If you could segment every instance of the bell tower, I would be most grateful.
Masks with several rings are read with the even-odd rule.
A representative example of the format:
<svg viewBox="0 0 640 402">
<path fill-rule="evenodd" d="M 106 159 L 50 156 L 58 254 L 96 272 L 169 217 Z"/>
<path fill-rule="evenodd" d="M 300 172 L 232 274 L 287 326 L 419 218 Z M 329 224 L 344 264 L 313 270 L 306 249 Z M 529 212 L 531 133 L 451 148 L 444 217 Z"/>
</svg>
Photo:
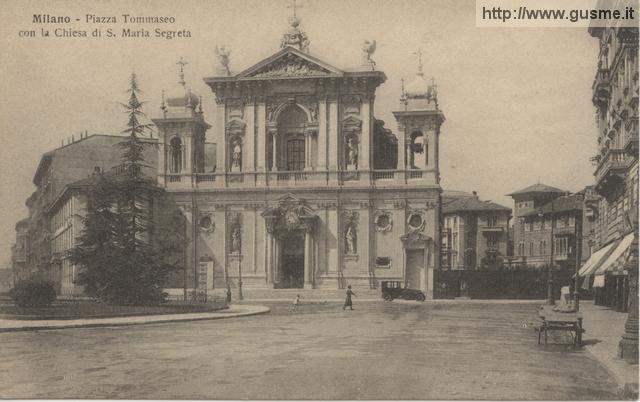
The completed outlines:
<svg viewBox="0 0 640 402">
<path fill-rule="evenodd" d="M 438 184 L 440 180 L 439 173 L 439 155 L 438 151 L 440 128 L 445 119 L 444 115 L 438 106 L 437 89 L 434 78 L 429 84 L 424 78 L 421 49 L 415 53 L 418 57 L 418 71 L 412 81 L 406 87 L 403 81 L 399 110 L 392 112 L 398 123 L 399 134 L 398 139 L 398 169 L 407 171 L 408 179 L 421 179 L 429 184 Z"/>
<path fill-rule="evenodd" d="M 181 57 L 177 64 L 179 68 L 179 77 L 177 86 L 172 89 L 165 98 L 165 94 L 163 90 L 162 103 L 162 118 L 152 119 L 159 131 L 158 180 L 160 186 L 165 186 L 167 182 L 179 182 L 189 186 L 191 185 L 193 174 L 204 172 L 205 153 L 205 133 L 211 126 L 204 121 L 201 100 L 186 85 L 184 77 L 184 67 L 187 63 Z"/>
</svg>

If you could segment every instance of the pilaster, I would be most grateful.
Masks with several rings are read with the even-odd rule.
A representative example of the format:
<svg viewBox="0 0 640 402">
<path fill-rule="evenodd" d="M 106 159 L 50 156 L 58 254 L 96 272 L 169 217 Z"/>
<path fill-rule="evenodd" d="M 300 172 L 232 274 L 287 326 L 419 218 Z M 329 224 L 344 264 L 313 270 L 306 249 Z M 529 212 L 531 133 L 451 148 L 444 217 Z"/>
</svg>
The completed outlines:
<svg viewBox="0 0 640 402">
<path fill-rule="evenodd" d="M 245 148 L 243 151 L 243 158 L 242 167 L 245 172 L 251 172 L 255 171 L 255 138 L 256 134 L 255 113 L 255 106 L 252 100 L 246 104 L 244 113 L 246 122 L 245 135 Z"/>
<path fill-rule="evenodd" d="M 319 171 L 326 170 L 327 166 L 327 142 L 328 136 L 327 127 L 327 103 L 324 97 L 319 100 L 318 123 L 318 165 L 317 167 Z"/>
<path fill-rule="evenodd" d="M 220 142 L 216 148 L 216 162 L 217 170 L 221 172 L 227 171 L 226 157 L 227 147 L 226 139 L 225 120 L 225 105 L 223 101 L 216 104 L 216 124 L 218 136 Z"/>
</svg>

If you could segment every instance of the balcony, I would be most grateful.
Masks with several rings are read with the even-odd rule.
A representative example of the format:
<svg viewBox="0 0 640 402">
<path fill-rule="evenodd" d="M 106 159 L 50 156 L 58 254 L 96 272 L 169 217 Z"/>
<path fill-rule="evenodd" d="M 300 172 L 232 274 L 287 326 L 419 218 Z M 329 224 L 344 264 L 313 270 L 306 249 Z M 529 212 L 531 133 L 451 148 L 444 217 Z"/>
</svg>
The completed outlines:
<svg viewBox="0 0 640 402">
<path fill-rule="evenodd" d="M 560 262 L 563 261 L 568 261 L 573 259 L 574 257 L 572 252 L 560 252 L 554 254 L 554 261 Z"/>
<path fill-rule="evenodd" d="M 625 139 L 624 145 L 624 149 L 628 156 L 633 157 L 637 157 L 639 151 L 638 142 L 638 119 L 639 118 L 635 117 L 635 121 L 631 123 L 629 128 L 627 131 L 627 135 Z"/>
<path fill-rule="evenodd" d="M 610 194 L 614 193 L 615 188 L 624 185 L 624 180 L 631 158 L 628 157 L 624 149 L 609 149 L 600 160 L 595 174 L 596 178 L 596 192 L 605 197 Z"/>
<path fill-rule="evenodd" d="M 492 225 L 481 225 L 479 230 L 483 233 L 501 233 L 505 231 L 504 227 L 500 226 Z"/>
<path fill-rule="evenodd" d="M 600 107 L 601 106 L 607 105 L 611 96 L 611 83 L 608 69 L 599 69 L 596 74 L 592 87 L 593 92 L 593 96 L 592 100 L 595 105 Z"/>
<path fill-rule="evenodd" d="M 220 188 L 293 187 L 343 186 L 348 187 L 396 187 L 408 184 L 425 185 L 437 185 L 435 172 L 434 168 L 426 170 L 324 170 L 320 171 L 310 170 L 299 171 L 239 172 L 222 172 L 183 174 L 167 174 L 158 176 L 158 181 L 169 189 L 184 190 L 191 188 L 210 189 Z"/>
</svg>

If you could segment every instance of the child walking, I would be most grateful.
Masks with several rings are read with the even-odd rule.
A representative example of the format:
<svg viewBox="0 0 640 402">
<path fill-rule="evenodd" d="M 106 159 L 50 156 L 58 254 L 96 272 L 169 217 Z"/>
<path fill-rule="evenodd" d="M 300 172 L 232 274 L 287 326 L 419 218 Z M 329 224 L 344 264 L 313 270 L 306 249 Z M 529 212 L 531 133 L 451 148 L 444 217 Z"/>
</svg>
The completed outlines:
<svg viewBox="0 0 640 402">
<path fill-rule="evenodd" d="M 293 302 L 292 309 L 293 312 L 297 311 L 300 301 L 300 297 L 298 293 L 295 298 Z"/>
</svg>

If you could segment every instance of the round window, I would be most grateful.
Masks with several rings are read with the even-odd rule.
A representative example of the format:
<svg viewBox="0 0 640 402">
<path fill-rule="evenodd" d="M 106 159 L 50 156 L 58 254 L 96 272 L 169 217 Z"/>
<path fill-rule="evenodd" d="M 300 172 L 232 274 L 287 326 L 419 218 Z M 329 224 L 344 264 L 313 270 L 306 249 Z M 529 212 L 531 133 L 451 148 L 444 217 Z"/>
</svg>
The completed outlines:
<svg viewBox="0 0 640 402">
<path fill-rule="evenodd" d="M 417 229 L 421 227 L 423 223 L 423 219 L 421 215 L 419 214 L 412 214 L 409 219 L 409 224 L 412 228 Z"/>
<path fill-rule="evenodd" d="M 389 217 L 390 216 L 385 215 L 381 215 L 377 218 L 377 222 L 376 223 L 379 228 L 383 229 L 388 227 L 390 222 Z"/>
<path fill-rule="evenodd" d="M 213 223 L 210 217 L 208 216 L 204 216 L 206 217 L 201 218 L 200 222 L 200 226 L 201 228 L 206 230 L 211 229 Z"/>
</svg>

